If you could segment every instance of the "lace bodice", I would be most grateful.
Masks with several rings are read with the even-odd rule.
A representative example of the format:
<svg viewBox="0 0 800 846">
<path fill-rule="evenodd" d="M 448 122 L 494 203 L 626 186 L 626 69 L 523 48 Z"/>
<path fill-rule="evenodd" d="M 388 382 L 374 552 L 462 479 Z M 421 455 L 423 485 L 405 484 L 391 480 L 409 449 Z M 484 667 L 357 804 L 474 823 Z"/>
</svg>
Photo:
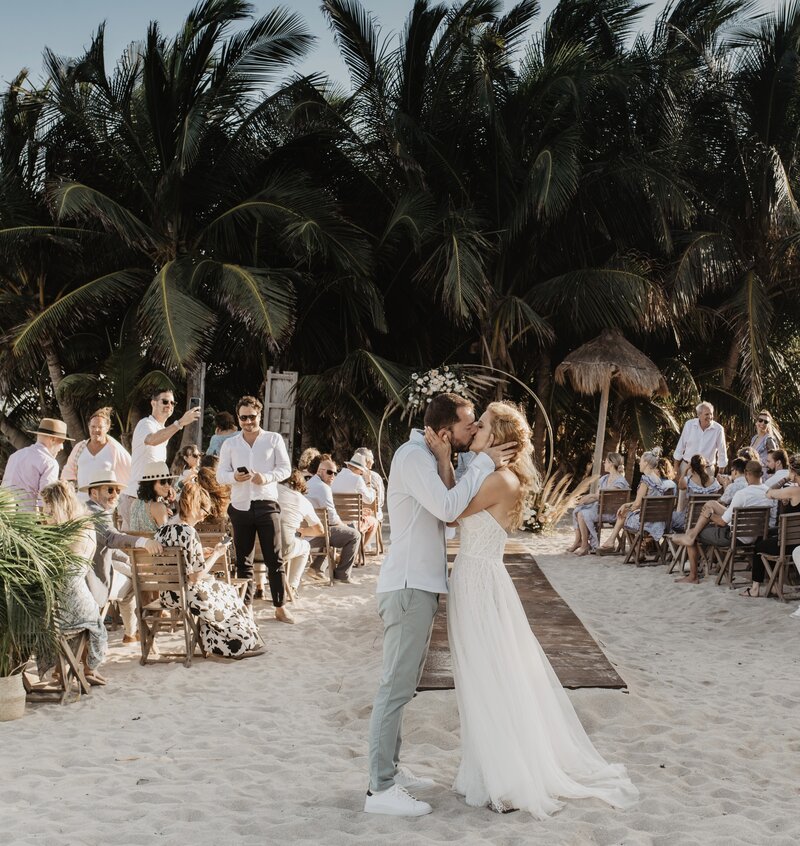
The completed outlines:
<svg viewBox="0 0 800 846">
<path fill-rule="evenodd" d="M 460 520 L 461 532 L 459 557 L 466 557 L 487 560 L 502 560 L 507 537 L 507 533 L 492 515 L 487 510 L 483 510 Z"/>
</svg>

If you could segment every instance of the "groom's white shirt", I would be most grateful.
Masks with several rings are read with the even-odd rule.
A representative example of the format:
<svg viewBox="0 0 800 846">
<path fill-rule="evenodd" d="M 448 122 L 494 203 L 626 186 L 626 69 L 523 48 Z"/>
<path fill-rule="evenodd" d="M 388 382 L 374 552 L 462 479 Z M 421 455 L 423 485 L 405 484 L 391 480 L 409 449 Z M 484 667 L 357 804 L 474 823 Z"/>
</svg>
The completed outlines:
<svg viewBox="0 0 800 846">
<path fill-rule="evenodd" d="M 494 464 L 487 454 L 477 454 L 456 486 L 449 490 L 438 475 L 436 458 L 427 447 L 422 431 L 414 429 L 409 440 L 396 451 L 391 464 L 387 494 L 387 500 L 391 523 L 391 544 L 386 558 L 381 566 L 377 589 L 378 593 L 410 588 L 439 593 L 447 593 L 447 570 L 445 524 L 452 521 L 462 513 L 478 491 L 486 477 L 494 471 Z"/>
</svg>

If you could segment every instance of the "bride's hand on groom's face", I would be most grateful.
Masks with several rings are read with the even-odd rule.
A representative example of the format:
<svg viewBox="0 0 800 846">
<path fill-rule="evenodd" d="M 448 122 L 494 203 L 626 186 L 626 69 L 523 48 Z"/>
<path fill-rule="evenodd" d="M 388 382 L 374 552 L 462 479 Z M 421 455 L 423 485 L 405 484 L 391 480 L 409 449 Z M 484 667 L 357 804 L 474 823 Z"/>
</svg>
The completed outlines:
<svg viewBox="0 0 800 846">
<path fill-rule="evenodd" d="M 443 460 L 450 460 L 452 454 L 452 450 L 449 435 L 446 431 L 442 437 L 431 428 L 426 426 L 424 430 L 424 437 L 427 445 L 438 461 Z"/>
<path fill-rule="evenodd" d="M 499 469 L 505 466 L 509 463 L 514 460 L 518 450 L 518 445 L 515 441 L 502 444 L 495 444 L 491 443 L 484 448 L 483 452 L 491 458 L 495 465 L 495 469 Z"/>
</svg>

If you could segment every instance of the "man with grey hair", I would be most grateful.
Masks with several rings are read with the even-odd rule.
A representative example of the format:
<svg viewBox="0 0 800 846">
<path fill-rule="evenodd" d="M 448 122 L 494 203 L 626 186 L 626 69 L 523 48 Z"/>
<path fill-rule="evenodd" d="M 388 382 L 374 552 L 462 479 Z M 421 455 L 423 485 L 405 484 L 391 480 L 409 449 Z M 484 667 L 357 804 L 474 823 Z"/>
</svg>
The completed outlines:
<svg viewBox="0 0 800 846">
<path fill-rule="evenodd" d="M 371 482 L 371 486 L 376 490 L 376 501 L 374 505 L 376 518 L 381 522 L 383 518 L 383 509 L 385 498 L 385 488 L 383 480 L 379 473 L 374 470 L 374 456 L 372 450 L 366 447 L 359 447 L 355 452 L 364 456 L 366 460 L 369 471 L 369 480 L 366 479 L 367 474 L 365 474 L 365 480 Z"/>
<path fill-rule="evenodd" d="M 696 406 L 697 417 L 686 421 L 674 453 L 674 469 L 677 480 L 684 475 L 692 457 L 697 454 L 704 456 L 712 476 L 716 474 L 716 470 L 726 468 L 728 461 L 726 439 L 723 427 L 714 420 L 714 408 L 711 403 L 703 401 Z M 682 489 L 679 498 L 678 509 L 683 508 L 686 495 Z"/>
</svg>

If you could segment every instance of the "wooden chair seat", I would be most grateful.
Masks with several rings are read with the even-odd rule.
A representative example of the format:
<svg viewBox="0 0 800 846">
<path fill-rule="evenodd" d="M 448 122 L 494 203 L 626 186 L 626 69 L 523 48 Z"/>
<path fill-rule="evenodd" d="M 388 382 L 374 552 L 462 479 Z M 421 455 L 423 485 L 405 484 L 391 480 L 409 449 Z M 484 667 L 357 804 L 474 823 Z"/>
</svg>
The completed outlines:
<svg viewBox="0 0 800 846">
<path fill-rule="evenodd" d="M 769 528 L 770 506 L 750 507 L 734 509 L 731 525 L 730 547 L 712 547 L 712 560 L 718 563 L 720 568 L 716 581 L 717 586 L 725 579 L 730 589 L 736 586 L 735 578 L 735 567 L 737 563 L 746 563 L 746 570 L 751 568 L 755 542 L 767 537 Z M 741 538 L 754 538 L 746 544 L 742 542 Z"/>
<path fill-rule="evenodd" d="M 639 527 L 636 531 L 625 528 L 624 531 L 631 545 L 623 563 L 633 563 L 637 566 L 644 566 L 644 554 L 645 540 L 651 537 L 645 529 L 645 524 L 652 523 L 665 523 L 665 535 L 670 531 L 672 518 L 677 498 L 674 494 L 669 496 L 652 496 L 643 498 L 640 513 Z M 663 536 L 660 541 L 656 542 L 657 556 L 656 563 L 666 564 L 667 541 Z"/>
<path fill-rule="evenodd" d="M 794 512 L 779 516 L 779 553 L 775 555 L 759 553 L 765 568 L 767 580 L 766 596 L 770 596 L 773 590 L 780 601 L 786 601 L 784 590 L 788 575 L 791 570 L 792 558 L 791 549 L 800 544 L 800 513 Z"/>
</svg>

